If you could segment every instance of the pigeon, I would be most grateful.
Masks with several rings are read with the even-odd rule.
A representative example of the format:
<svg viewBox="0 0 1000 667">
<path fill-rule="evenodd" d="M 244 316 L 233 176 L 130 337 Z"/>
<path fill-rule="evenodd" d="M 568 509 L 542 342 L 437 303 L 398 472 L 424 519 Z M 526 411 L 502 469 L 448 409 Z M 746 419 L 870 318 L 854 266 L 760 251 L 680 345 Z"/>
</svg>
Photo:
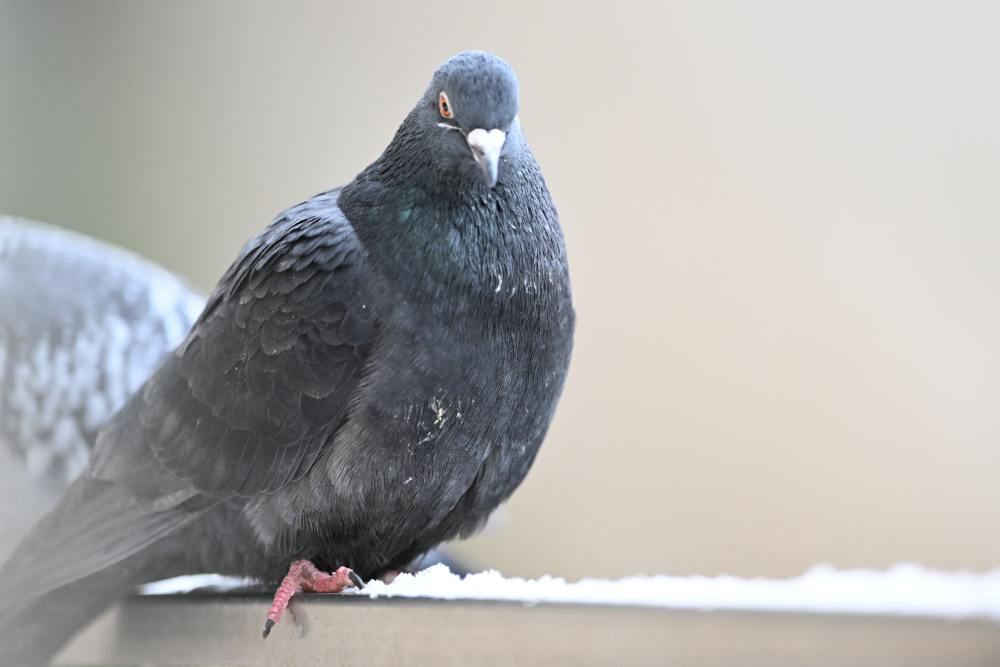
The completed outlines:
<svg viewBox="0 0 1000 667">
<path fill-rule="evenodd" d="M 163 359 L 183 339 L 204 307 L 205 300 L 180 278 L 127 250 L 53 226 L 18 218 L 0 217 L 0 562 L 55 503 L 68 485 L 85 468 L 99 428 L 117 411 Z"/>
<path fill-rule="evenodd" d="M 27 532 L 55 503 L 63 491 L 85 467 L 98 430 L 148 377 L 164 357 L 181 342 L 204 307 L 205 301 L 184 279 L 123 248 L 52 225 L 26 219 L 0 216 L 0 563 Z M 406 569 L 416 571 L 441 562 L 453 572 L 470 573 L 470 566 L 445 548 L 436 548 L 409 564 Z"/>
<path fill-rule="evenodd" d="M 279 586 L 265 624 L 265 637 L 296 590 L 334 592 L 395 570 L 442 542 L 474 533 L 526 476 L 550 424 L 569 366 L 575 320 L 565 246 L 555 207 L 520 127 L 517 78 L 506 61 L 485 52 L 469 50 L 441 65 L 381 156 L 349 183 L 287 210 L 247 244 L 215 289 L 190 333 L 99 433 L 88 466 L 0 569 L 0 665 L 42 665 L 79 628 L 139 584 L 184 574 L 207 573 L 246 577 Z"/>
</svg>

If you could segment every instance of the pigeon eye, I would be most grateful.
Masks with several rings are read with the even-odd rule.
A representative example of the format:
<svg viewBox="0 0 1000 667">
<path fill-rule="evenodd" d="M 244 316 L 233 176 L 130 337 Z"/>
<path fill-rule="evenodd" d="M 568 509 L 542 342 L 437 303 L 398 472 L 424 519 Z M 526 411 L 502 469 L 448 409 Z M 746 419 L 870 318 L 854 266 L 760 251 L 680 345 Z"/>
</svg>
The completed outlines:
<svg viewBox="0 0 1000 667">
<path fill-rule="evenodd" d="M 441 91 L 439 99 L 439 109 L 442 116 L 446 118 L 453 118 L 453 112 L 450 106 L 448 98 L 445 92 Z"/>
</svg>

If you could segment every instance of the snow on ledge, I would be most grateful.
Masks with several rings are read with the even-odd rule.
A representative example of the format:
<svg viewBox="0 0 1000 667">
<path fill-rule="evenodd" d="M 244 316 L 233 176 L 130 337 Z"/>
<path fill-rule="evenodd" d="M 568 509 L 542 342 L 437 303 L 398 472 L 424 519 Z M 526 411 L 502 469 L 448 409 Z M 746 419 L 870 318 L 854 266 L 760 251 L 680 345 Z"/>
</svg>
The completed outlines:
<svg viewBox="0 0 1000 667">
<path fill-rule="evenodd" d="M 573 583 L 546 575 L 537 580 L 504 577 L 495 570 L 459 577 L 439 563 L 414 575 L 401 573 L 390 585 L 374 579 L 363 591 L 349 590 L 344 594 L 392 597 L 520 601 L 528 604 L 537 602 L 650 606 L 677 609 L 767 611 L 918 616 L 957 619 L 979 618 L 1000 621 L 1000 568 L 985 574 L 937 571 L 904 562 L 884 571 L 865 569 L 840 571 L 828 565 L 817 565 L 798 577 L 780 580 L 742 578 L 731 576 L 673 576 L 629 577 L 618 580 L 586 579 Z M 143 586 L 142 594 L 163 594 L 183 592 L 208 585 L 217 590 L 247 585 L 248 581 L 210 575 L 180 578 Z"/>
<path fill-rule="evenodd" d="M 137 588 L 138 595 L 164 595 L 185 594 L 196 590 L 212 592 L 229 592 L 239 589 L 256 586 L 257 580 L 250 578 L 240 578 L 214 574 L 202 574 L 198 575 L 185 575 L 141 585 Z"/>
</svg>

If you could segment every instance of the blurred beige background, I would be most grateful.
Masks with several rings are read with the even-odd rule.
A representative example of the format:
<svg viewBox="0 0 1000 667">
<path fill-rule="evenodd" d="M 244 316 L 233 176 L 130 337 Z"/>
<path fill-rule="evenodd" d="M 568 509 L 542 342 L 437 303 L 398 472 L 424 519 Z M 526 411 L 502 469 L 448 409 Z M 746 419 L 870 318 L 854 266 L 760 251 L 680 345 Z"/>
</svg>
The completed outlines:
<svg viewBox="0 0 1000 667">
<path fill-rule="evenodd" d="M 494 527 L 460 547 L 471 560 L 511 575 L 616 576 L 644 572 L 788 576 L 822 560 L 844 568 L 915 560 L 934 567 L 984 570 L 1000 564 L 1000 63 L 1000 5 L 983 3 L 476 3 L 170 2 L 14 2 L 0 1 L 0 211 L 59 224 L 131 247 L 209 290 L 246 240 L 283 209 L 351 178 L 380 153 L 440 62 L 465 48 L 489 49 L 511 62 L 521 80 L 521 120 L 560 211 L 570 255 L 579 322 L 573 368 L 555 423 L 532 471 Z"/>
</svg>

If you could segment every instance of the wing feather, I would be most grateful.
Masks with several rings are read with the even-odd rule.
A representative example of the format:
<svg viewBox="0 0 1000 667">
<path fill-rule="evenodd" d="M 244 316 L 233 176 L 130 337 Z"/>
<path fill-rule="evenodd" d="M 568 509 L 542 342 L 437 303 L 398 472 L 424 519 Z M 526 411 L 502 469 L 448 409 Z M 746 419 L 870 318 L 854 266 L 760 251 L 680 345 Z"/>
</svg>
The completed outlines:
<svg viewBox="0 0 1000 667">
<path fill-rule="evenodd" d="M 367 305 L 368 263 L 358 240 L 336 205 L 336 191 L 290 210 L 250 243 L 224 277 L 189 336 L 100 432 L 89 467 L 66 493 L 58 506 L 38 525 L 0 573 L 2 599 L 27 601 L 120 561 L 185 526 L 228 497 L 273 491 L 305 474 L 340 423 L 360 374 L 375 328 Z"/>
<path fill-rule="evenodd" d="M 99 437 L 93 472 L 101 480 L 124 479 L 110 462 L 124 446 L 150 452 L 157 462 L 199 493 L 220 497 L 273 491 L 303 475 L 341 421 L 375 330 L 368 299 L 369 267 L 364 252 L 347 219 L 338 211 L 335 190 L 290 210 L 246 246 L 211 297 L 205 311 L 186 340 L 147 383 L 139 399 L 116 417 L 111 433 L 133 419 L 142 425 L 140 443 L 120 443 L 117 438 Z M 128 481 L 138 496 L 147 496 L 133 475 Z M 143 458 L 141 451 L 127 459 Z"/>
</svg>

